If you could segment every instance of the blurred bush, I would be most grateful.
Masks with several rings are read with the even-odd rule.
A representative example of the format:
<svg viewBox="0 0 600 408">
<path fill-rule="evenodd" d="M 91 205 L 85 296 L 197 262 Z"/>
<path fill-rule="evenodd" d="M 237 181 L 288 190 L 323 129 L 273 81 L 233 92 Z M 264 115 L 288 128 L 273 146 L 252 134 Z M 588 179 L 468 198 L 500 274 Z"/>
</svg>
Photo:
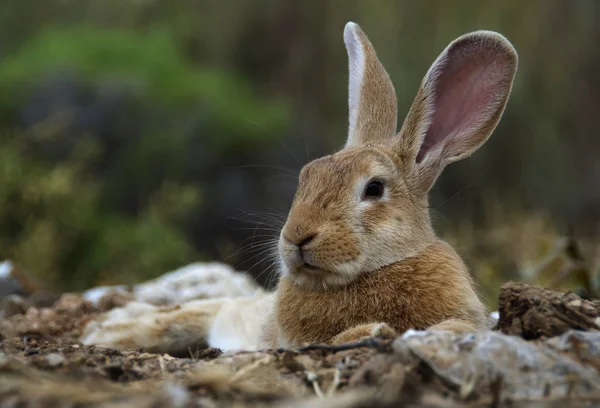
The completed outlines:
<svg viewBox="0 0 600 408">
<path fill-rule="evenodd" d="M 139 280 L 197 258 L 223 260 L 265 279 L 272 267 L 262 240 L 273 238 L 288 209 L 299 168 L 307 161 L 342 147 L 347 129 L 347 60 L 341 34 L 346 21 L 358 22 L 368 34 L 397 89 L 400 120 L 411 105 L 419 83 L 432 61 L 454 37 L 479 28 L 500 31 L 514 44 L 520 55 L 519 69 L 508 108 L 492 139 L 471 158 L 448 167 L 432 192 L 431 205 L 437 230 L 452 242 L 469 263 L 483 295 L 493 307 L 499 284 L 509 278 L 597 294 L 600 265 L 600 174 L 598 124 L 600 77 L 600 2 L 593 0 L 426 1 L 337 1 L 217 0 L 172 2 L 163 0 L 23 0 L 4 4 L 0 16 L 0 128 L 5 130 L 0 148 L 17 174 L 4 174 L 4 200 L 1 256 L 15 258 L 36 274 L 48 276 L 62 288 L 80 288 L 94 283 Z M 55 185 L 73 192 L 59 196 L 47 189 Z"/>
<path fill-rule="evenodd" d="M 104 183 L 97 180 L 88 172 L 98 147 L 85 139 L 79 141 L 69 156 L 58 165 L 50 166 L 28 157 L 26 150 L 18 138 L 14 136 L 0 144 L 0 159 L 2 166 L 0 177 L 0 222 L 4 227 L 0 236 L 0 245 L 8 258 L 16 259 L 47 281 L 59 283 L 61 289 L 81 288 L 100 283 L 126 282 L 128 278 L 145 278 L 193 259 L 194 252 L 174 224 L 197 203 L 198 191 L 192 187 L 163 184 L 150 199 L 146 207 L 135 217 L 120 213 L 113 207 L 103 205 L 102 187 Z"/>
<path fill-rule="evenodd" d="M 501 200 L 490 193 L 484 201 L 482 223 L 464 218 L 457 222 L 442 218 L 436 223 L 442 232 L 442 236 L 457 249 L 466 262 L 473 274 L 480 294 L 491 309 L 496 309 L 501 285 L 508 280 L 527 282 L 562 291 L 570 290 L 585 298 L 598 298 L 600 294 L 600 247 L 596 238 L 590 241 L 581 237 L 566 236 L 564 226 L 550 215 L 548 211 L 540 211 L 533 212 L 524 208 L 520 199 L 507 199 Z"/>
<path fill-rule="evenodd" d="M 285 126 L 287 113 L 283 104 L 262 100 L 254 95 L 244 81 L 232 74 L 194 67 L 183 58 L 171 36 L 164 29 L 145 34 L 84 27 L 43 30 L 0 64 L 0 108 L 6 128 L 18 130 L 5 134 L 0 145 L 2 171 L 0 182 L 0 217 L 5 227 L 0 235 L 3 256 L 18 260 L 27 268 L 66 289 L 83 288 L 94 284 L 133 281 L 148 278 L 196 259 L 198 254 L 191 244 L 185 226 L 195 211 L 200 211 L 204 186 L 197 176 L 219 166 L 222 157 L 258 148 L 274 136 L 253 125 L 256 120 L 274 130 Z"/>
</svg>

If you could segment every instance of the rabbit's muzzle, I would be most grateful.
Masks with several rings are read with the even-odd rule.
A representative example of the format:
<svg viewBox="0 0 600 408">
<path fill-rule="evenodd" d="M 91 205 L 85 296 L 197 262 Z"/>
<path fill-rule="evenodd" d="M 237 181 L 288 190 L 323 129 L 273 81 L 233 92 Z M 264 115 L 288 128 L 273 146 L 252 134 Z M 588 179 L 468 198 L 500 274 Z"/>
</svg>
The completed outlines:
<svg viewBox="0 0 600 408">
<path fill-rule="evenodd" d="M 283 275 L 291 277 L 294 281 L 302 286 L 309 287 L 328 288 L 346 284 L 354 278 L 358 266 L 357 262 L 360 254 L 358 244 L 349 228 L 340 223 L 326 221 L 318 225 L 286 223 L 282 231 L 279 243 L 279 252 Z"/>
</svg>

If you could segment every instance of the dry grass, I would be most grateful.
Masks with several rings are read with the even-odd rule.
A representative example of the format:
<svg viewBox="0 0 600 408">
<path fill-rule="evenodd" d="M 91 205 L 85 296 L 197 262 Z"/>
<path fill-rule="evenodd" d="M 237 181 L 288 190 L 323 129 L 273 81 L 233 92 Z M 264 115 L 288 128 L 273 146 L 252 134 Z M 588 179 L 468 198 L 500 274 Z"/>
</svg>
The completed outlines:
<svg viewBox="0 0 600 408">
<path fill-rule="evenodd" d="M 443 225 L 443 237 L 456 248 L 468 264 L 478 284 L 480 292 L 486 303 L 492 309 L 497 308 L 497 302 L 500 286 L 504 281 L 513 280 L 544 286 L 554 290 L 565 291 L 572 290 L 585 297 L 598 297 L 598 279 L 600 272 L 600 236 L 570 234 L 564 234 L 568 229 L 549 214 L 542 211 L 528 211 L 517 205 L 497 200 L 489 199 L 484 207 L 484 221 L 479 225 L 467 220 Z"/>
</svg>

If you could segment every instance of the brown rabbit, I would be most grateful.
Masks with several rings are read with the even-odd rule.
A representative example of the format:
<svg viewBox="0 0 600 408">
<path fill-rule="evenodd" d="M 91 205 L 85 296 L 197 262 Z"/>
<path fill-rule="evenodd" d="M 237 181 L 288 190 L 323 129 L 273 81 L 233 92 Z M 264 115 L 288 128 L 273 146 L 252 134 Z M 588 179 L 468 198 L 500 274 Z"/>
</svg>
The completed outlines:
<svg viewBox="0 0 600 408">
<path fill-rule="evenodd" d="M 479 299 L 465 264 L 451 247 L 436 237 L 429 216 L 427 194 L 443 168 L 448 164 L 470 155 L 486 141 L 497 125 L 508 99 L 517 67 L 517 54 L 510 43 L 498 33 L 479 31 L 461 36 L 446 48 L 427 72 L 401 130 L 397 134 L 397 103 L 394 87 L 368 39 L 358 25 L 350 22 L 345 27 L 344 38 L 349 58 L 349 133 L 347 143 L 341 151 L 309 163 L 301 171 L 297 191 L 287 220 L 280 235 L 279 246 L 281 273 L 272 318 L 265 324 L 264 339 L 269 345 L 293 347 L 306 343 L 342 343 L 371 336 L 388 335 L 410 329 L 435 329 L 459 332 L 474 331 L 487 325 L 486 309 Z"/>
<path fill-rule="evenodd" d="M 341 151 L 307 164 L 301 172 L 297 192 L 279 241 L 281 278 L 276 293 L 260 293 L 256 296 L 189 302 L 178 308 L 161 309 L 134 303 L 122 309 L 115 309 L 87 326 L 81 342 L 116 347 L 141 347 L 162 352 L 186 352 L 186 346 L 204 339 L 211 347 L 230 349 L 266 347 L 294 347 L 306 343 L 341 343 L 372 336 L 389 336 L 411 328 L 467 332 L 486 327 L 487 311 L 478 298 L 466 266 L 451 247 L 436 237 L 429 217 L 427 194 L 444 167 L 471 154 L 487 140 L 499 121 L 509 96 L 517 66 L 517 54 L 509 42 L 499 34 L 483 31 L 467 34 L 450 43 L 427 72 L 401 130 L 397 133 L 397 102 L 393 86 L 367 38 L 357 24 L 347 23 L 344 36 L 349 58 L 349 133 L 346 145 Z"/>
</svg>

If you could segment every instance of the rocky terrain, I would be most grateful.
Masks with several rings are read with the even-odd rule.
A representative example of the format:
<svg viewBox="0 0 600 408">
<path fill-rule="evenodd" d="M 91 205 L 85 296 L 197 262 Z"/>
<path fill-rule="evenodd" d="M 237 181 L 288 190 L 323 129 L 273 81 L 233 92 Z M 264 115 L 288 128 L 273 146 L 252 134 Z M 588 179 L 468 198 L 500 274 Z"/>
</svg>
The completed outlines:
<svg viewBox="0 0 600 408">
<path fill-rule="evenodd" d="M 339 346 L 310 345 L 298 350 L 270 350 L 224 353 L 215 349 L 189 349 L 189 355 L 181 357 L 148 353 L 143 350 L 123 350 L 83 345 L 77 341 L 86 323 L 102 312 L 124 305 L 133 298 L 126 290 L 100 292 L 94 299 L 81 294 L 43 295 L 4 295 L 0 308 L 0 406 L 15 407 L 133 406 L 140 407 L 286 406 L 327 407 L 419 406 L 430 407 L 554 407 L 600 406 L 600 302 L 584 300 L 571 293 L 558 293 L 524 284 L 508 283 L 501 290 L 498 324 L 494 330 L 464 335 L 410 331 L 393 340 L 377 339 Z"/>
</svg>

